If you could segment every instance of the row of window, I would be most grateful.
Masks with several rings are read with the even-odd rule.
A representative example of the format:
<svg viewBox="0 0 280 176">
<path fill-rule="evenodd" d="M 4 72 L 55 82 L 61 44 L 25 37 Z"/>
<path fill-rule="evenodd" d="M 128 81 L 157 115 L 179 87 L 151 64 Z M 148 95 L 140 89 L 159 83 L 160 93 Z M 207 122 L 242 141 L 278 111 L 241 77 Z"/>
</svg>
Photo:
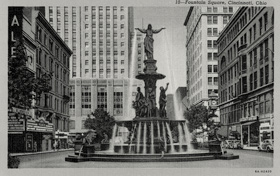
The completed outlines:
<svg viewBox="0 0 280 176">
<path fill-rule="evenodd" d="M 64 119 L 62 119 L 56 118 L 55 121 L 54 126 L 54 130 L 57 131 L 58 130 L 68 132 L 69 130 L 68 120 Z"/>
<path fill-rule="evenodd" d="M 262 87 L 264 85 L 269 84 L 269 65 L 265 65 L 267 66 L 260 68 L 259 73 L 259 87 Z M 250 85 L 249 86 L 249 90 L 251 91 L 255 89 L 257 89 L 258 86 L 257 81 L 258 83 L 258 76 L 257 71 L 249 75 L 249 81 Z M 245 85 L 242 86 L 245 87 L 246 87 L 246 83 Z M 246 92 L 248 91 L 246 90 L 245 90 Z"/>
<path fill-rule="evenodd" d="M 266 11 L 263 16 L 259 17 L 255 24 L 253 24 L 251 28 L 247 31 L 249 31 L 248 37 L 249 36 L 247 41 L 247 35 L 246 32 L 240 39 L 241 47 L 243 44 L 247 44 L 247 42 L 248 40 L 250 45 L 253 42 L 257 39 L 257 35 L 260 36 L 268 30 L 268 14 Z M 235 39 L 236 35 L 239 35 L 239 31 L 244 27 L 245 27 L 249 20 L 250 21 L 252 19 L 256 12 L 250 15 L 250 10 L 254 11 L 255 8 L 251 7 L 253 8 L 249 8 L 248 11 L 249 17 L 248 17 L 246 12 L 241 18 L 239 22 L 237 22 L 227 34 L 221 42 L 221 43 L 219 46 L 219 50 L 223 50 L 227 45 L 227 44 L 231 42 L 231 40 Z M 238 41 L 237 42 L 237 48 L 239 48 Z"/>
<path fill-rule="evenodd" d="M 46 94 L 42 94 L 40 98 L 41 99 L 36 100 L 36 105 L 40 107 L 48 108 L 52 109 L 56 112 L 63 113 L 63 114 L 67 114 L 69 113 L 69 109 L 68 108 L 67 103 L 62 100 L 60 100 L 54 96 L 49 94 L 50 95 Z"/>
<path fill-rule="evenodd" d="M 220 93 L 219 98 L 220 102 L 224 102 L 231 99 L 235 98 L 239 93 L 237 92 L 240 92 L 239 85 L 238 87 L 239 83 L 235 83 L 235 84 L 228 87 L 228 89 L 224 89 L 220 91 Z"/>
<path fill-rule="evenodd" d="M 198 79 L 200 80 L 198 81 L 194 84 L 191 85 L 195 85 L 190 89 L 190 94 L 192 95 L 193 94 L 199 90 L 201 89 L 202 85 L 202 79 Z"/>
<path fill-rule="evenodd" d="M 103 55 L 104 54 L 103 49 L 104 48 L 99 48 L 99 55 Z M 95 56 L 96 56 L 96 48 L 94 48 L 92 52 L 92 55 Z M 111 51 L 107 49 L 110 49 L 108 48 L 107 47 L 106 55 L 111 55 Z M 118 55 L 118 51 L 114 50 L 116 51 L 113 51 L 113 55 L 116 56 Z M 125 51 L 121 51 L 120 54 L 122 56 L 126 55 L 125 54 Z M 89 51 L 85 51 L 85 56 L 89 56 Z"/>
<path fill-rule="evenodd" d="M 239 122 L 240 120 L 241 114 L 240 105 L 239 103 L 234 105 L 233 105 L 226 108 L 222 108 L 220 111 L 221 123 L 223 124 L 227 124 Z"/>
<path fill-rule="evenodd" d="M 106 46 L 110 46 L 111 42 L 111 41 L 110 39 L 106 39 Z M 96 46 L 96 39 L 92 39 L 92 46 Z M 99 46 L 103 46 L 104 44 L 103 45 L 103 40 L 100 40 L 99 42 Z M 123 47 L 124 47 L 125 43 L 126 42 L 120 42 L 120 46 Z M 118 46 L 118 42 L 114 41 L 113 44 L 113 46 Z M 76 48 L 76 40 L 73 40 L 73 47 L 75 46 Z M 89 47 L 89 42 L 85 42 L 85 46 L 88 47 Z M 92 48 L 95 49 L 95 47 Z M 108 48 L 107 50 L 109 50 Z"/>
<path fill-rule="evenodd" d="M 54 60 L 46 54 L 43 55 L 43 53 L 41 49 L 37 49 L 36 52 L 36 60 L 37 64 L 41 67 L 37 67 L 37 73 L 36 73 L 38 77 L 41 77 L 43 73 L 41 68 L 43 68 L 47 71 L 50 72 L 54 72 L 54 77 L 66 83 L 70 82 L 69 81 L 68 76 L 69 78 L 68 73 L 66 69 L 62 68 L 58 62 L 54 62 Z"/>
<path fill-rule="evenodd" d="M 241 92 L 237 90 L 238 88 L 237 84 L 235 83 L 233 88 L 233 85 L 228 87 L 228 91 L 227 89 L 222 90 L 220 95 L 222 103 L 223 102 L 229 100 L 235 97 L 240 93 L 247 93 L 248 91 L 252 91 L 258 88 L 259 87 L 261 87 L 270 83 L 269 78 L 269 65 L 265 65 L 267 66 L 260 68 L 259 73 L 256 70 L 254 73 L 250 74 L 248 78 L 245 76 L 240 79 L 240 84 L 239 84 L 241 88 Z M 220 78 L 221 82 L 225 82 L 226 74 L 225 74 Z M 231 73 L 233 72 L 229 72 L 227 73 Z M 230 75 L 229 78 L 230 80 Z M 249 77 L 249 81 L 248 79 Z"/>
<path fill-rule="evenodd" d="M 194 104 L 199 100 L 201 100 L 202 96 L 202 91 L 199 92 L 194 96 L 190 99 L 190 103 L 193 104 Z"/>
<path fill-rule="evenodd" d="M 207 40 L 207 47 L 210 48 L 217 48 L 217 44 L 216 40 Z"/>
<path fill-rule="evenodd" d="M 190 83 L 193 84 L 194 84 L 195 81 L 199 79 L 202 75 L 202 67 L 200 67 L 200 68 L 196 70 L 196 71 L 192 76 L 190 80 Z"/>
<path fill-rule="evenodd" d="M 207 36 L 211 37 L 212 36 L 218 36 L 218 28 L 207 28 Z"/>
<path fill-rule="evenodd" d="M 106 60 L 106 62 L 107 66 L 109 64 L 111 64 L 111 60 Z M 96 59 L 92 60 L 92 65 L 96 65 L 96 60 L 94 60 Z M 99 60 L 99 64 L 102 65 L 103 65 L 104 61 L 103 60 Z M 89 60 L 85 60 L 85 65 L 89 65 Z M 114 63 L 115 65 L 118 64 L 118 60 L 114 60 Z M 121 60 L 121 65 L 124 65 L 124 60 Z"/>
<path fill-rule="evenodd" d="M 218 7 L 207 7 L 207 12 L 209 13 L 213 13 L 211 12 L 217 13 L 218 11 Z M 230 12 L 231 14 L 233 11 L 233 7 L 223 7 L 223 12 L 226 13 Z"/>
<path fill-rule="evenodd" d="M 235 78 L 237 78 L 238 64 L 237 62 L 235 65 L 234 65 L 225 72 L 220 75 L 220 86 L 222 86 L 228 82 L 230 82 Z"/>
<path fill-rule="evenodd" d="M 218 77 L 208 77 L 208 85 L 218 85 Z"/>
<path fill-rule="evenodd" d="M 268 39 L 265 39 L 267 40 L 263 40 L 265 41 L 261 43 L 251 51 L 249 53 L 249 66 L 251 67 L 256 64 L 257 64 L 257 57 L 259 52 L 259 57 L 260 65 L 261 65 L 264 63 L 260 61 L 266 60 L 264 61 L 267 62 L 268 62 L 269 58 L 268 59 L 269 53 Z"/>
<path fill-rule="evenodd" d="M 217 73 L 218 71 L 218 66 L 216 65 L 208 65 L 208 73 Z"/>
<path fill-rule="evenodd" d="M 99 74 L 103 74 L 104 72 L 103 68 L 102 70 L 101 68 L 99 71 Z M 111 69 L 106 69 L 106 73 L 111 73 Z M 89 73 L 89 69 L 85 69 L 85 74 L 88 74 Z M 96 69 L 92 69 L 92 73 L 96 73 Z M 118 71 L 118 69 L 114 69 L 114 73 L 117 73 Z M 124 72 L 124 69 L 121 69 L 121 74 L 125 73 Z"/>
<path fill-rule="evenodd" d="M 64 65 L 69 68 L 69 60 L 68 62 L 69 56 L 63 51 L 62 47 L 61 49 L 58 45 L 55 45 L 54 40 L 49 37 L 45 31 L 43 35 L 42 29 L 38 26 L 37 25 L 36 32 L 37 35 L 36 39 L 47 48 L 49 49 L 50 53 L 52 53 L 58 60 L 59 61 L 63 63 L 63 65 Z M 42 52 L 40 48 L 38 52 L 40 52 L 37 54 L 39 61 L 37 63 L 41 64 L 41 60 L 40 60 L 42 56 L 41 57 Z"/>
<path fill-rule="evenodd" d="M 207 16 L 207 24 L 218 24 L 218 16 L 216 15 L 212 16 L 208 15 L 210 16 Z"/>
<path fill-rule="evenodd" d="M 252 101 L 241 104 L 243 105 L 237 104 L 236 104 L 226 108 L 223 108 L 220 110 L 221 114 L 221 123 L 226 124 L 232 123 L 239 122 L 240 118 L 247 118 L 253 116 L 259 116 L 259 118 L 263 118 L 265 114 L 273 113 L 274 109 L 273 110 L 274 105 L 274 101 L 273 94 L 271 93 L 267 93 L 261 95 L 257 97 L 257 101 Z"/>
<path fill-rule="evenodd" d="M 216 51 L 215 53 L 209 52 L 207 53 L 207 57 L 209 61 L 212 60 L 218 60 L 218 57 Z"/>
</svg>

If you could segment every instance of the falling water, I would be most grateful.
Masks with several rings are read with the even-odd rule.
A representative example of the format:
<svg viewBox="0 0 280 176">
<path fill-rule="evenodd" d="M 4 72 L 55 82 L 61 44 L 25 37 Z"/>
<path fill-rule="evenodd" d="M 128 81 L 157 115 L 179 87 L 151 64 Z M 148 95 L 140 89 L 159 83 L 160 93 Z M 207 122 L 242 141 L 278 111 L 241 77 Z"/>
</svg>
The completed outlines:
<svg viewBox="0 0 280 176">
<path fill-rule="evenodd" d="M 171 77 L 171 85 L 173 90 L 173 92 L 175 91 L 173 88 L 179 87 L 178 86 L 178 84 L 174 73 L 173 64 L 175 63 L 172 56 L 173 54 L 171 49 L 170 51 L 170 44 L 167 42 L 169 41 L 168 38 L 167 33 L 164 33 L 165 41 L 165 51 L 167 52 L 166 55 L 171 59 L 166 59 L 167 63 L 166 63 L 168 67 L 169 73 Z M 174 93 L 173 105 L 174 105 L 175 119 L 178 120 L 184 120 L 183 111 L 184 113 L 184 108 L 180 108 L 179 105 L 180 101 L 179 103 L 178 99 L 180 100 L 183 98 L 181 97 L 177 97 L 176 93 L 175 95 Z M 189 150 L 192 146 L 190 144 L 190 138 L 191 140 L 188 128 L 186 122 L 184 125 L 184 131 L 185 131 L 184 135 L 186 139 L 188 147 Z"/>
<path fill-rule="evenodd" d="M 180 123 L 178 123 L 178 127 L 179 137 L 179 152 L 180 152 L 184 151 L 182 150 L 183 136 L 184 138 L 183 134 L 182 125 L 181 127 Z"/>
<path fill-rule="evenodd" d="M 82 145 L 79 151 L 79 153 L 78 157 L 80 157 L 83 147 L 83 145 Z"/>
<path fill-rule="evenodd" d="M 193 147 L 190 142 L 191 142 L 191 136 L 188 129 L 187 124 L 187 122 L 185 122 L 184 125 L 185 136 L 186 142 L 188 146 L 188 151 L 193 149 Z"/>
<path fill-rule="evenodd" d="M 163 134 L 164 142 L 165 150 L 167 150 L 167 144 L 166 133 L 164 123 L 163 121 L 162 124 Z"/>
<path fill-rule="evenodd" d="M 157 123 L 157 128 L 158 134 L 158 138 L 159 140 L 161 136 L 160 135 L 160 128 L 158 120 Z"/>
<path fill-rule="evenodd" d="M 136 150 L 139 155 L 140 150 L 140 146 L 141 134 L 142 130 L 141 129 L 141 121 L 139 124 L 137 135 L 137 150 Z"/>
<path fill-rule="evenodd" d="M 124 145 L 123 146 L 124 142 L 124 138 L 123 140 L 124 136 L 124 123 L 122 123 L 122 128 L 121 139 L 120 143 L 121 141 L 121 148 L 120 153 L 124 153 L 124 147 L 123 149 Z"/>
<path fill-rule="evenodd" d="M 133 141 L 134 136 L 137 123 L 136 125 L 135 123 L 133 130 L 130 140 L 129 153 L 133 152 L 131 150 L 132 145 L 131 147 L 131 145 Z M 134 150 L 135 150 L 135 149 L 134 148 Z"/>
<path fill-rule="evenodd" d="M 147 153 L 146 146 L 146 139 L 147 129 L 147 125 L 145 121 L 144 125 L 144 129 L 143 142 L 143 154 L 146 154 Z"/>
<path fill-rule="evenodd" d="M 137 44 L 137 38 L 136 40 L 137 33 L 135 32 L 132 43 L 132 50 L 130 66 L 129 84 L 128 98 L 127 109 L 128 118 L 134 117 L 133 110 L 131 106 L 132 106 L 132 93 L 134 88 L 133 87 L 134 82 L 135 78 L 135 74 L 134 76 L 136 65 L 137 65 L 135 61 L 137 48 L 136 42 Z"/>
<path fill-rule="evenodd" d="M 166 122 L 166 125 L 169 137 L 170 141 L 171 150 L 170 153 L 174 153 L 175 150 L 174 149 L 173 139 L 170 128 L 169 124 Z"/>
<path fill-rule="evenodd" d="M 153 122 L 151 122 L 151 133 L 150 131 L 151 139 L 151 152 L 150 150 L 151 154 L 154 154 L 154 129 Z"/>
<path fill-rule="evenodd" d="M 115 142 L 115 138 L 117 129 L 117 124 L 115 124 L 113 130 L 112 138 L 110 144 L 109 150 L 112 151 L 114 151 Z"/>
</svg>

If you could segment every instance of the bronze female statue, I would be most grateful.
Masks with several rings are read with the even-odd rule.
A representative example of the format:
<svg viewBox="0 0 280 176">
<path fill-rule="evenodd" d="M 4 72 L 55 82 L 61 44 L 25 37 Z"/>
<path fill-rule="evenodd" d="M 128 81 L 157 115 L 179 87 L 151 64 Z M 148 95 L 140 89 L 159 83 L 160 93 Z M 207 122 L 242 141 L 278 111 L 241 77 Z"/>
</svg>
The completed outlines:
<svg viewBox="0 0 280 176">
<path fill-rule="evenodd" d="M 146 35 L 145 39 L 144 40 L 144 46 L 147 59 L 153 59 L 153 44 L 154 40 L 153 38 L 153 34 L 159 33 L 162 30 L 166 28 L 157 29 L 159 30 L 154 30 L 153 31 L 152 26 L 150 23 L 147 28 L 148 29 L 144 29 L 134 28 L 137 30 L 141 32 L 141 33 L 145 33 Z"/>
</svg>

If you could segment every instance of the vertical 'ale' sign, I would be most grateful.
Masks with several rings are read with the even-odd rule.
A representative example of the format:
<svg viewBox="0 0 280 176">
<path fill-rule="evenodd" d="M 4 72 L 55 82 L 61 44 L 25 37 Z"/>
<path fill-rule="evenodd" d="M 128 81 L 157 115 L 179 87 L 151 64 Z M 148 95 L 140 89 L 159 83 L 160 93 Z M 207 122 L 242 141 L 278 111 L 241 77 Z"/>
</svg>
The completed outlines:
<svg viewBox="0 0 280 176">
<path fill-rule="evenodd" d="M 8 7 L 8 33 L 9 31 L 8 38 L 8 54 L 9 58 L 14 56 L 16 48 L 15 44 L 21 44 L 22 42 L 22 30 L 23 12 L 23 7 Z"/>
</svg>

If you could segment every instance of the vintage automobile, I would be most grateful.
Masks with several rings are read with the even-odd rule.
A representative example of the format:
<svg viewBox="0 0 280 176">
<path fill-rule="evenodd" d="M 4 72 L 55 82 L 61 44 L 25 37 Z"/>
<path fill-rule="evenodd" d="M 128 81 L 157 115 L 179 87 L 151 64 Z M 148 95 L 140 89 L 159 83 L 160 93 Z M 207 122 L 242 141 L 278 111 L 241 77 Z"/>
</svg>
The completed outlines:
<svg viewBox="0 0 280 176">
<path fill-rule="evenodd" d="M 267 139 L 263 141 L 263 143 L 262 141 L 258 147 L 258 150 L 261 151 L 273 152 L 274 148 L 274 139 Z"/>
</svg>

